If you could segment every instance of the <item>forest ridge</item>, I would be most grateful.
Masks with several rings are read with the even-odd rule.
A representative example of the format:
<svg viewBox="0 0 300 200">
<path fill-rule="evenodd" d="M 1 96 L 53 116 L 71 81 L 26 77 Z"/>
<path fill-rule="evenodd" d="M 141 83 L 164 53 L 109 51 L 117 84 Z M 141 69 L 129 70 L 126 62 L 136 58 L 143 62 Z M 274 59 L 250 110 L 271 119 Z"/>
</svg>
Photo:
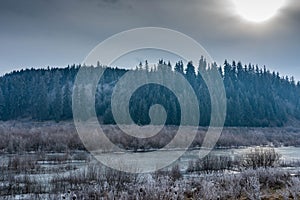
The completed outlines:
<svg viewBox="0 0 300 200">
<path fill-rule="evenodd" d="M 182 61 L 178 61 L 173 67 L 170 63 L 160 60 L 155 68 L 149 68 L 148 63 L 142 63 L 134 70 L 145 70 L 149 73 L 156 73 L 162 70 L 176 71 L 182 74 L 189 82 L 193 88 L 198 98 L 200 113 L 200 120 L 199 125 L 204 126 L 209 126 L 211 106 L 209 93 L 206 85 L 200 74 L 200 70 L 205 70 L 209 73 L 210 68 L 218 68 L 223 80 L 226 92 L 227 102 L 227 113 L 225 126 L 250 126 L 256 127 L 279 126 L 283 126 L 290 120 L 300 120 L 300 82 L 296 83 L 293 77 L 282 77 L 278 72 L 271 72 L 264 67 L 260 68 L 251 64 L 244 65 L 240 62 L 234 62 L 230 63 L 226 60 L 222 66 L 218 66 L 214 63 L 208 66 L 205 59 L 201 57 L 197 70 L 191 61 L 185 67 Z M 73 65 L 64 68 L 30 69 L 15 71 L 0 77 L 0 120 L 13 120 L 25 118 L 40 121 L 53 120 L 57 121 L 72 120 L 72 91 L 80 88 L 74 88 L 74 83 L 77 72 L 82 67 Z M 168 116 L 165 124 L 176 125 L 180 124 L 180 106 L 174 94 L 168 89 L 162 86 L 151 84 L 140 87 L 134 94 L 130 101 L 130 113 L 133 119 L 137 124 L 144 125 L 149 124 L 150 120 L 148 113 L 151 105 L 159 103 L 164 106 Z M 95 107 L 100 122 L 106 124 L 115 124 L 111 109 L 111 97 L 113 89 L 120 77 L 125 74 L 128 70 L 116 68 L 107 68 L 103 76 L 99 82 L 97 90 Z M 103 67 L 99 65 L 96 67 L 89 67 L 89 70 L 96 70 Z M 84 90 L 80 92 L 84 95 Z"/>
</svg>

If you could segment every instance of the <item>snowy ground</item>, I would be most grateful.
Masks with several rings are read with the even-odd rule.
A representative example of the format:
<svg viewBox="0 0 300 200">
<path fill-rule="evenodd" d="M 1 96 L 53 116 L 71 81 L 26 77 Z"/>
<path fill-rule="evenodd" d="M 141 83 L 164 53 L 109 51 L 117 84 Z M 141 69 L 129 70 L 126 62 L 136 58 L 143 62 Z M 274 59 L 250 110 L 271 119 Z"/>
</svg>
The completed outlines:
<svg viewBox="0 0 300 200">
<path fill-rule="evenodd" d="M 133 184 L 140 185 L 145 179 L 150 179 L 156 183 L 157 179 L 155 178 L 159 173 L 150 175 L 139 175 L 139 180 L 130 176 L 123 175 L 108 169 L 103 166 L 88 153 L 84 151 L 74 151 L 76 152 L 58 153 L 45 153 L 31 152 L 23 155 L 9 154 L 1 154 L 0 159 L 1 172 L 0 179 L 0 199 L 63 199 L 64 194 L 68 194 L 70 198 L 80 195 L 84 188 L 88 188 L 89 193 L 92 193 L 94 187 L 98 188 L 101 183 L 101 190 L 108 190 L 112 184 L 117 188 L 125 188 L 125 186 L 118 186 L 117 182 L 123 181 L 128 184 Z M 174 165 L 178 165 L 182 175 L 181 180 L 189 181 L 193 182 L 195 178 L 200 178 L 206 179 L 210 177 L 216 177 L 215 173 L 206 174 L 192 173 L 187 173 L 186 171 L 191 160 L 197 160 L 198 156 L 198 150 L 193 150 L 185 153 Z M 280 147 L 275 150 L 282 154 L 282 160 L 289 161 L 296 161 L 300 152 L 300 148 L 292 147 Z M 214 150 L 211 154 L 218 155 L 223 155 L 237 157 L 242 155 L 247 149 L 222 149 Z M 298 176 L 300 169 L 296 167 L 279 168 L 293 176 Z M 228 170 L 220 172 L 218 176 L 230 175 L 234 176 L 242 172 L 233 171 Z M 168 182 L 171 175 L 166 172 L 164 181 Z M 172 165 L 161 172 L 163 175 L 165 171 L 172 172 Z M 119 180 L 108 180 L 111 176 L 117 176 Z M 114 153 L 107 153 L 111 156 L 114 156 Z M 105 179 L 100 180 L 100 176 Z"/>
</svg>

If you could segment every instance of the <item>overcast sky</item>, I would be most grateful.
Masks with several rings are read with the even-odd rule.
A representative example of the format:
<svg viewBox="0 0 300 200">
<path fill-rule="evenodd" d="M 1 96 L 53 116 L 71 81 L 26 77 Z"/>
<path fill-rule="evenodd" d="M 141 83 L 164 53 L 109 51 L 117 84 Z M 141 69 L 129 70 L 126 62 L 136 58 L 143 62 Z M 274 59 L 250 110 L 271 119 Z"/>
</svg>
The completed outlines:
<svg viewBox="0 0 300 200">
<path fill-rule="evenodd" d="M 253 23 L 240 18 L 231 0 L 123 0 L 10 0 L 0 0 L 0 75 L 15 69 L 36 67 L 57 66 L 61 67 L 75 63 L 80 63 L 95 46 L 108 37 L 119 32 L 133 28 L 148 26 L 155 26 L 173 29 L 189 35 L 201 44 L 220 65 L 225 59 L 241 61 L 245 64 L 250 62 L 254 64 L 265 65 L 272 70 L 278 71 L 283 75 L 295 76 L 299 81 L 300 77 L 300 7 L 299 0 L 287 0 L 286 4 L 275 17 L 263 23 Z"/>
</svg>

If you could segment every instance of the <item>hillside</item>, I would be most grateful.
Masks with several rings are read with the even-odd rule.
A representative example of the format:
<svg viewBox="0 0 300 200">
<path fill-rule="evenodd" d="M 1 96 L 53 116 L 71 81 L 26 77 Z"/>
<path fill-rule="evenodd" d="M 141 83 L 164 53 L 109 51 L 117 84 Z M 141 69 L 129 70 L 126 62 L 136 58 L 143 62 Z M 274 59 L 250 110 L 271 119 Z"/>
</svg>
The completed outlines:
<svg viewBox="0 0 300 200">
<path fill-rule="evenodd" d="M 263 69 L 253 65 L 244 65 L 234 62 L 230 65 L 226 60 L 224 65 L 218 69 L 222 75 L 226 91 L 227 99 L 227 116 L 225 126 L 255 126 L 259 127 L 276 126 L 284 126 L 290 121 L 296 121 L 300 120 L 300 83 L 295 83 L 294 78 L 282 77 L 277 72 L 271 72 L 264 67 Z M 28 69 L 14 72 L 5 75 L 0 78 L 0 121 L 12 120 L 26 118 L 39 121 L 53 120 L 57 121 L 72 120 L 72 94 L 74 81 L 77 73 L 80 66 L 73 65 L 62 69 L 58 68 L 38 69 Z M 164 105 L 168 115 L 166 123 L 170 125 L 176 125 L 180 123 L 180 107 L 176 98 L 172 92 L 166 88 L 158 85 L 151 84 L 140 88 L 133 95 L 130 102 L 130 112 L 134 121 L 141 125 L 149 124 L 150 120 L 148 113 L 150 106 L 156 103 Z M 118 79 L 126 73 L 126 69 L 108 68 L 99 83 L 96 98 L 96 110 L 100 121 L 105 124 L 114 124 L 114 120 L 111 113 L 110 100 L 113 89 Z M 199 125 L 203 126 L 208 126 L 210 117 L 210 102 L 208 90 L 203 80 L 191 62 L 187 66 L 183 66 L 183 62 L 179 62 L 173 67 L 170 63 L 166 65 L 169 70 L 173 69 L 183 74 L 193 87 L 198 97 L 201 112 Z M 162 59 L 158 64 L 156 69 L 152 69 L 147 73 L 156 73 L 161 67 L 165 67 Z M 201 57 L 199 68 L 209 70 L 204 59 Z M 145 66 L 141 66 L 138 70 L 145 70 Z M 97 70 L 97 67 L 90 69 Z M 214 63 L 213 67 L 217 67 Z"/>
</svg>

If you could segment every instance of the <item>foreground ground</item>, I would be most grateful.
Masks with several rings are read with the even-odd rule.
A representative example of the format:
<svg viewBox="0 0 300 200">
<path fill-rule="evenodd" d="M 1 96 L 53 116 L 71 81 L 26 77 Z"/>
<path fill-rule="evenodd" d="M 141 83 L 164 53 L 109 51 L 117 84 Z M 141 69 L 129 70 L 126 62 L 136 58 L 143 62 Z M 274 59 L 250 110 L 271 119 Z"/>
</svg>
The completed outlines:
<svg viewBox="0 0 300 200">
<path fill-rule="evenodd" d="M 232 151 L 227 149 L 225 153 L 212 154 L 201 160 L 191 156 L 192 151 L 187 152 L 178 162 L 167 168 L 148 174 L 130 174 L 113 170 L 102 165 L 93 158 L 84 148 L 76 134 L 75 129 L 71 122 L 58 124 L 51 122 L 38 123 L 20 122 L 6 122 L 0 124 L 0 147 L 1 151 L 0 158 L 0 199 L 100 199 L 243 199 L 295 199 L 300 198 L 299 160 L 295 159 L 287 161 L 279 157 L 276 149 L 260 148 L 245 150 L 239 157 L 227 153 Z M 243 128 L 229 128 L 224 131 L 218 144 L 219 147 L 235 147 L 274 144 L 276 146 L 298 144 L 298 130 L 290 128 L 275 129 Z M 111 140 L 118 138 L 114 126 L 106 126 L 106 130 L 112 135 Z M 194 146 L 201 141 L 202 133 L 206 129 L 202 128 Z M 120 146 L 125 145 L 129 140 L 119 144 Z M 132 146 L 133 150 L 140 148 Z"/>
<path fill-rule="evenodd" d="M 202 161 L 190 163 L 187 170 L 180 170 L 179 164 L 174 164 L 172 167 L 149 174 L 130 174 L 113 170 L 102 165 L 92 158 L 85 152 L 71 152 L 73 153 L 52 154 L 5 155 L 6 160 L 3 155 L 1 159 L 0 192 L 0 199 L 51 199 L 55 200 L 60 199 L 296 199 L 300 197 L 300 172 L 295 168 L 271 167 L 250 168 L 239 167 L 233 162 L 230 166 L 222 166 L 223 164 L 229 165 L 227 161 L 214 160 L 210 163 L 206 161 Z"/>
</svg>

